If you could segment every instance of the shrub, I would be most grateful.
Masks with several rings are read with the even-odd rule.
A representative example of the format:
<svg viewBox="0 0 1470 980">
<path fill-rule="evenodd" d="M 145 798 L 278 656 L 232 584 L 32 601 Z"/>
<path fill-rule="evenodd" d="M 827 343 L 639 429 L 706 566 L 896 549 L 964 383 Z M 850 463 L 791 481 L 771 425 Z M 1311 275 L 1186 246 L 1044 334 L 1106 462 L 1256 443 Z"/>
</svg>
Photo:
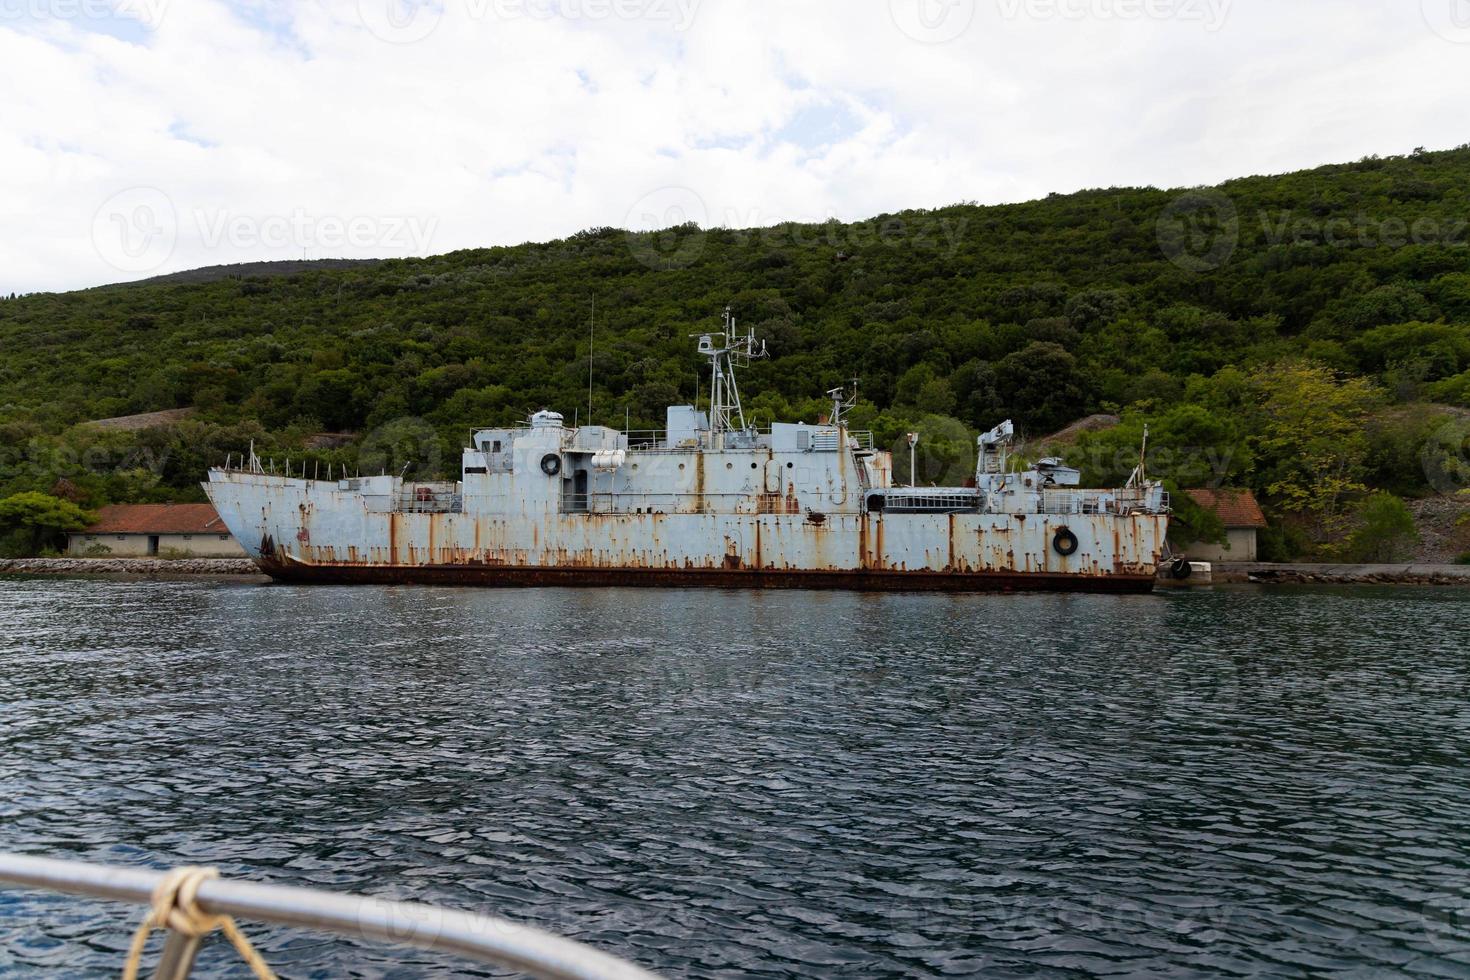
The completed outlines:
<svg viewBox="0 0 1470 980">
<path fill-rule="evenodd" d="M 1412 514 L 1402 500 L 1390 494 L 1380 492 L 1369 496 L 1359 504 L 1355 514 L 1357 526 L 1343 544 L 1342 554 L 1350 560 L 1360 562 L 1386 562 L 1408 559 L 1419 538 Z"/>
<path fill-rule="evenodd" d="M 1313 543 L 1309 535 L 1296 523 L 1274 522 L 1258 532 L 1258 559 L 1264 562 L 1292 562 L 1300 559 L 1311 551 Z"/>
</svg>

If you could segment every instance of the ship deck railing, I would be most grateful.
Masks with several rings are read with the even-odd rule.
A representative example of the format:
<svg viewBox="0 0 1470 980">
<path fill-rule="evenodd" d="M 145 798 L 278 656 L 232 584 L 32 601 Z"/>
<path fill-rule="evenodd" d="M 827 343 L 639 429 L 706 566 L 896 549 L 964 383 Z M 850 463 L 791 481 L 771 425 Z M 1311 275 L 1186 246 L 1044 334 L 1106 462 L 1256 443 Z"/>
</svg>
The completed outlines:
<svg viewBox="0 0 1470 980">
<path fill-rule="evenodd" d="M 679 453 L 701 448 L 708 449 L 709 431 L 702 430 L 692 437 L 672 443 L 666 430 L 643 430 L 626 433 L 628 453 Z M 771 429 L 750 429 L 746 433 L 736 432 L 726 433 L 726 451 L 738 451 L 758 448 L 753 441 L 771 436 Z M 814 431 L 810 442 L 804 451 L 813 452 L 836 452 L 842 448 L 842 441 L 833 433 Z M 875 437 L 871 431 L 847 431 L 847 448 L 855 451 L 872 452 L 875 446 Z"/>
<path fill-rule="evenodd" d="M 459 484 L 405 484 L 393 494 L 392 509 L 401 513 L 451 513 L 463 511 L 463 497 Z"/>
<path fill-rule="evenodd" d="M 1066 489 L 1045 489 L 1039 495 L 1037 513 L 1045 515 L 1123 515 L 1137 512 L 1168 511 L 1170 502 L 1168 493 L 1160 493 L 1161 501 L 1156 508 L 1153 503 L 1157 492 L 1139 488 L 1127 488 L 1115 490 Z"/>
<path fill-rule="evenodd" d="M 660 492 L 594 492 L 585 494 L 565 493 L 561 495 L 561 512 L 569 514 L 614 515 L 635 515 L 643 513 L 687 513 L 678 509 L 678 505 L 693 498 L 694 494 L 681 491 Z M 707 499 L 758 500 L 765 495 L 743 491 L 707 491 L 697 496 Z M 715 513 L 740 513 L 735 508 L 726 510 L 722 508 Z"/>
<path fill-rule="evenodd" d="M 654 980 L 654 975 L 624 960 L 569 939 L 502 918 L 364 896 L 215 878 L 201 882 L 194 897 L 199 910 L 209 915 L 329 933 L 355 940 L 368 940 L 449 954 L 548 980 Z M 0 884 L 148 906 L 153 902 L 154 891 L 167 874 L 163 871 L 0 853 Z M 154 976 L 182 980 L 190 975 L 201 937 L 169 931 Z"/>
<path fill-rule="evenodd" d="M 895 487 L 867 492 L 865 505 L 868 512 L 897 514 L 992 513 L 1028 513 L 1049 516 L 1085 515 L 1121 515 L 1139 512 L 1167 512 L 1170 503 L 1168 494 L 1163 492 L 1161 506 L 1153 505 L 1160 492 L 1143 488 L 1126 488 L 1119 490 L 1095 490 L 1064 488 L 1048 488 L 1039 492 L 1028 491 L 1018 499 L 1011 493 L 997 498 L 988 492 L 972 488 L 932 487 Z"/>
</svg>

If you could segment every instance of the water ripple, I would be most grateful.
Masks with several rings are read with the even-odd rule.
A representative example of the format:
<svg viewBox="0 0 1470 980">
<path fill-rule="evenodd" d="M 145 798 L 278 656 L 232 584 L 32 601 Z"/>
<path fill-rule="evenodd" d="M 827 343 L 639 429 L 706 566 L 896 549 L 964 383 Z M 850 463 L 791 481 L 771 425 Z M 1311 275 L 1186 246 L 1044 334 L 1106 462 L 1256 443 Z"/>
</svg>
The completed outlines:
<svg viewBox="0 0 1470 980">
<path fill-rule="evenodd" d="M 1470 669 L 1464 639 L 1470 596 L 1420 591 L 1230 591 L 1154 597 L 954 596 L 251 587 L 227 584 L 0 581 L 0 848 L 139 865 L 208 863 L 253 879 L 420 900 L 517 918 L 591 943 L 673 976 L 1156 976 L 1470 975 Z M 0 892 L 0 974 L 115 975 L 137 909 L 19 892 Z M 267 957 L 289 976 L 493 975 L 428 954 L 253 926 Z M 230 953 L 211 943 L 201 974 L 230 974 Z"/>
</svg>

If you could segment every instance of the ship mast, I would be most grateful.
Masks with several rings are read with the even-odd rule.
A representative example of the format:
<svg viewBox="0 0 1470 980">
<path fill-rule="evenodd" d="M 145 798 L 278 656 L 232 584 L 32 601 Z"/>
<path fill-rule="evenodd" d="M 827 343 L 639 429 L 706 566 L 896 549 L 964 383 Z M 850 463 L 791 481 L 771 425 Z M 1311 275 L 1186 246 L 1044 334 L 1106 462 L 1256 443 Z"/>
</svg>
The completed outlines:
<svg viewBox="0 0 1470 980">
<path fill-rule="evenodd" d="M 833 426 L 840 426 L 844 425 L 846 413 L 857 406 L 859 380 L 853 377 L 849 387 L 840 387 L 829 390 L 827 394 L 833 406 L 829 421 Z"/>
<path fill-rule="evenodd" d="M 711 448 L 723 448 L 723 435 L 729 431 L 747 432 L 748 427 L 744 416 L 734 368 L 747 366 L 753 359 L 765 357 L 767 353 L 764 341 L 757 345 L 753 328 L 742 336 L 736 335 L 736 323 L 731 308 L 727 306 L 724 312 L 724 331 L 699 335 L 699 352 L 711 360 L 711 385 L 710 408 Z"/>
</svg>

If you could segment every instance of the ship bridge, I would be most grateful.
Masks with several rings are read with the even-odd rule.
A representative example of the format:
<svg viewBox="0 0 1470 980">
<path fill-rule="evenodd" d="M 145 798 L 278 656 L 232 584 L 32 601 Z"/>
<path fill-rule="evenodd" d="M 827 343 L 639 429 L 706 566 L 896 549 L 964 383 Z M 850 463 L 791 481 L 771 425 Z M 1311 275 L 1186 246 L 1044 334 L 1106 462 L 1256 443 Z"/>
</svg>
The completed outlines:
<svg viewBox="0 0 1470 980">
<path fill-rule="evenodd" d="M 665 430 L 625 432 L 598 426 L 569 428 L 557 413 L 539 412 L 526 427 L 478 430 L 463 458 L 462 481 L 465 510 L 480 513 L 692 514 L 697 513 L 759 514 L 860 513 L 868 490 L 890 486 L 890 454 L 874 451 L 871 432 L 850 432 L 841 422 L 779 423 L 761 431 L 750 427 L 721 431 L 711 425 L 708 413 L 688 405 L 668 407 Z"/>
<path fill-rule="evenodd" d="M 856 401 L 842 389 L 833 390 L 833 411 L 816 423 L 778 423 L 764 430 L 749 426 L 743 411 L 735 370 L 767 354 L 752 332 L 737 333 L 731 310 L 725 310 L 724 331 L 698 335 L 699 351 L 710 360 L 708 411 L 693 405 L 669 406 L 662 431 L 626 432 L 599 426 L 567 427 L 563 415 L 550 411 L 537 412 L 524 427 L 476 430 L 464 455 L 462 477 L 464 510 L 482 514 L 861 514 L 866 493 L 890 485 L 891 457 L 874 449 L 871 432 L 849 432 L 842 416 Z"/>
</svg>

